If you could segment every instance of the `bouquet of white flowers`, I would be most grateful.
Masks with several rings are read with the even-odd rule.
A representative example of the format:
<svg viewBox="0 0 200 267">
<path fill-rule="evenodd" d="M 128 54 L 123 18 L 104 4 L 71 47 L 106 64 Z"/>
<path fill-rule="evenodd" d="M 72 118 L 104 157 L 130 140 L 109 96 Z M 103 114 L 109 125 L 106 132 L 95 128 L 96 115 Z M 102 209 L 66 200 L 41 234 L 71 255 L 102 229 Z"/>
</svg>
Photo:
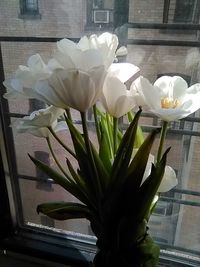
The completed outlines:
<svg viewBox="0 0 200 267">
<path fill-rule="evenodd" d="M 54 169 L 29 155 L 34 164 L 56 182 L 79 200 L 77 203 L 63 202 L 43 203 L 37 207 L 37 211 L 57 220 L 64 220 L 78 218 L 85 218 L 89 220 L 93 231 L 97 238 L 97 253 L 94 259 L 94 267 L 101 267 L 122 266 L 126 267 L 157 266 L 159 255 L 159 249 L 148 232 L 148 221 L 159 197 L 159 192 L 166 192 L 177 184 L 175 172 L 171 167 L 166 165 L 166 159 L 169 148 L 163 153 L 163 146 L 168 126 L 168 122 L 186 117 L 200 108 L 200 84 L 196 84 L 188 88 L 187 83 L 180 77 L 172 77 L 164 76 L 158 79 L 152 86 L 147 79 L 140 76 L 140 68 L 128 63 L 114 63 L 118 42 L 117 36 L 107 33 L 98 36 L 82 37 L 77 44 L 67 39 L 59 41 L 53 58 L 46 65 L 38 54 L 30 57 L 27 66 L 19 66 L 14 78 L 3 83 L 7 88 L 6 98 L 34 98 L 45 102 L 49 107 L 34 112 L 28 116 L 21 119 L 17 127 L 19 132 L 28 132 L 41 138 L 45 138 L 54 159 L 60 171 Z M 138 123 L 143 107 L 163 119 L 163 126 L 152 131 L 145 139 Z M 78 168 L 67 158 L 65 167 L 60 163 L 51 145 L 51 137 L 55 138 L 77 163 Z M 88 131 L 86 112 L 93 108 L 94 119 L 96 128 L 97 144 L 92 144 Z M 66 129 L 70 131 L 73 147 L 69 147 L 58 137 L 57 132 Z M 80 111 L 82 130 L 77 129 L 70 111 L 71 108 Z M 157 133 L 161 135 L 156 157 L 150 154 Z M 128 126 L 125 130 L 120 127 L 119 118 L 123 116 L 127 116 Z M 126 82 L 132 80 L 132 84 L 129 88 Z"/>
</svg>

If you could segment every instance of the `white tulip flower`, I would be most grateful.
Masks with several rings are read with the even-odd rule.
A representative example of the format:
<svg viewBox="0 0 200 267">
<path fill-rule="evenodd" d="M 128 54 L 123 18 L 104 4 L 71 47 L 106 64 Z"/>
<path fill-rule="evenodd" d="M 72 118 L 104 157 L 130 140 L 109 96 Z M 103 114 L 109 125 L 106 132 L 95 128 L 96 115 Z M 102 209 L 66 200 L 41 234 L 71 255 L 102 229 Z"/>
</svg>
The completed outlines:
<svg viewBox="0 0 200 267">
<path fill-rule="evenodd" d="M 131 110 L 135 105 L 134 95 L 133 95 L 131 91 L 127 89 L 126 85 L 124 83 L 139 72 L 139 68 L 131 64 L 127 63 L 119 63 L 115 64 L 112 64 L 108 71 L 108 74 L 105 80 L 103 87 L 102 95 L 101 95 L 100 99 L 106 111 L 113 116 L 113 117 L 118 118 L 122 116 Z"/>
<path fill-rule="evenodd" d="M 46 138 L 50 136 L 50 132 L 47 127 L 28 126 L 25 125 L 25 121 L 21 121 L 17 127 L 17 131 L 20 133 L 25 133 L 25 132 L 33 135 L 37 137 Z M 53 130 L 55 133 L 60 131 L 68 129 L 67 128 L 66 123 L 62 121 L 60 122 L 54 121 L 51 126 Z"/>
<path fill-rule="evenodd" d="M 39 137 L 48 137 L 50 133 L 48 129 L 48 127 L 50 127 L 56 132 L 67 128 L 66 123 L 60 122 L 58 124 L 57 119 L 62 115 L 63 115 L 64 111 L 63 109 L 55 108 L 57 107 L 50 106 L 49 108 L 43 109 L 38 110 L 31 113 L 30 116 L 25 116 L 23 119 L 19 120 L 19 123 L 16 128 L 19 133 L 22 133 L 27 132 Z"/>
<path fill-rule="evenodd" d="M 151 112 L 152 112 L 161 118 L 165 121 L 172 121 L 184 118 L 196 111 L 200 108 L 200 83 L 195 84 L 188 88 L 187 84 L 185 80 L 178 76 L 163 76 L 157 80 L 152 86 L 149 81 L 145 78 L 141 77 L 137 88 L 139 93 L 143 97 L 146 104 L 149 108 Z"/>
<path fill-rule="evenodd" d="M 82 37 L 78 44 L 77 44 L 67 39 L 63 39 L 57 43 L 58 50 L 55 54 L 54 58 L 49 61 L 48 66 L 53 72 L 49 79 L 38 83 L 35 91 L 38 96 L 35 97 L 49 104 L 65 109 L 69 107 L 73 108 L 82 112 L 86 111 L 94 105 L 98 99 L 100 95 L 107 72 L 108 68 L 114 59 L 115 53 L 118 43 L 116 36 L 108 33 L 106 33 L 99 36 L 93 35 L 89 37 Z"/>
<path fill-rule="evenodd" d="M 36 88 L 37 98 L 51 105 L 61 108 L 65 109 L 69 107 L 73 108 L 82 112 L 86 111 L 95 104 L 101 92 L 106 74 L 105 70 L 103 66 L 99 66 L 90 70 L 86 72 L 81 70 L 76 69 L 72 70 L 62 70 L 62 69 L 54 71 L 54 72 L 48 80 L 39 82 Z"/>
<path fill-rule="evenodd" d="M 4 85 L 7 89 L 7 93 L 4 94 L 4 97 L 10 99 L 10 98 L 15 99 L 20 98 L 18 99 L 27 98 L 33 98 L 35 97 L 35 93 L 33 89 L 37 83 L 38 81 L 46 79 L 50 77 L 51 73 L 50 69 L 45 64 L 39 54 L 37 54 L 32 56 L 28 59 L 27 66 L 20 65 L 17 70 L 13 79 L 7 80 L 4 81 Z"/>
<path fill-rule="evenodd" d="M 48 67 L 44 64 L 39 55 L 31 57 L 28 62 L 28 67 L 20 66 L 15 78 L 10 84 L 6 83 L 4 85 L 8 88 L 8 92 L 4 97 L 28 96 L 28 98 L 35 98 L 45 102 L 49 105 L 53 105 L 59 108 L 65 109 L 69 107 L 73 108 L 82 112 L 86 111 L 94 105 L 99 98 L 107 72 L 107 70 L 114 60 L 118 42 L 117 36 L 109 33 L 104 33 L 99 36 L 93 35 L 89 37 L 83 37 L 77 44 L 67 39 L 63 39 L 57 43 L 57 51 L 52 59 L 48 63 Z"/>
</svg>

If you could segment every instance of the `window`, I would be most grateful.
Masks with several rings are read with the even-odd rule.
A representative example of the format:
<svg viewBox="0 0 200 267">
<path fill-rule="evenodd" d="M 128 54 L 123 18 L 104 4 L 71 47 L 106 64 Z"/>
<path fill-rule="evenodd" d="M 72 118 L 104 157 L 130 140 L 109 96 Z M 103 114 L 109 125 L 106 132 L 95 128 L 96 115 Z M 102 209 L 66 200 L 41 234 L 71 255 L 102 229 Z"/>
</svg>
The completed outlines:
<svg viewBox="0 0 200 267">
<path fill-rule="evenodd" d="M 194 23 L 198 24 L 199 22 L 200 8 L 200 4 L 198 0 L 187 0 L 181 1 L 183 0 L 177 0 L 176 3 L 174 18 L 174 22 L 179 23 Z"/>
<path fill-rule="evenodd" d="M 109 1 L 107 0 L 87 0 L 87 20 L 86 29 L 98 29 L 99 27 L 99 30 L 113 28 L 113 24 L 114 16 L 113 18 L 114 6 L 114 0 Z"/>
<path fill-rule="evenodd" d="M 2 84 L 3 78 L 10 78 L 19 64 L 26 65 L 29 56 L 38 53 L 42 56 L 45 62 L 54 49 L 56 41 L 65 36 L 77 42 L 82 35 L 94 33 L 98 34 L 106 30 L 116 32 L 120 38 L 120 45 L 127 45 L 128 52 L 127 61 L 140 67 L 143 75 L 153 83 L 158 76 L 165 74 L 177 74 L 185 78 L 191 85 L 200 81 L 200 56 L 199 49 L 200 43 L 198 39 L 200 28 L 191 24 L 198 24 L 199 8 L 199 1 L 195 1 L 119 0 L 56 1 L 52 0 L 34 1 L 1 1 L 1 12 L 6 16 L 0 16 L 0 163 L 0 250 L 10 250 L 63 263 L 68 266 L 88 266 L 95 251 L 95 239 L 87 221 L 83 220 L 60 222 L 37 214 L 36 209 L 37 204 L 47 201 L 68 200 L 72 197 L 67 194 L 46 175 L 37 170 L 27 157 L 27 151 L 50 166 L 55 164 L 44 142 L 26 134 L 19 135 L 9 124 L 16 123 L 17 119 L 29 114 L 34 110 L 45 107 L 42 101 L 20 99 L 17 103 L 11 100 L 7 101 L 3 96 L 5 89 Z M 151 220 L 152 233 L 161 247 L 161 266 L 186 267 L 200 265 L 199 231 L 200 209 L 199 167 L 200 157 L 200 115 L 199 111 L 192 116 L 180 121 L 172 123 L 167 142 L 172 145 L 169 164 L 176 169 L 179 182 L 178 187 L 168 194 L 163 194 Z M 160 125 L 160 120 L 146 111 L 141 119 L 143 130 L 147 133 L 154 127 Z M 43 4 L 41 8 L 45 7 L 45 12 L 39 21 L 26 21 L 26 19 L 39 16 L 40 2 Z M 168 10 L 167 21 L 170 25 L 163 23 L 164 1 Z M 94 131 L 92 115 L 88 113 L 88 119 L 91 126 L 90 135 Z M 63 151 L 58 145 L 56 151 L 62 160 Z M 74 111 L 78 128 L 80 118 Z M 20 8 L 21 14 L 21 19 L 17 17 Z M 180 28 L 176 24 L 186 24 Z M 126 127 L 126 121 L 122 121 L 123 126 Z M 164 35 L 161 30 L 169 31 Z M 188 36 L 187 31 L 193 32 Z"/>
<path fill-rule="evenodd" d="M 21 18 L 27 19 L 30 18 L 40 18 L 39 9 L 38 0 L 20 0 L 20 14 Z"/>
<path fill-rule="evenodd" d="M 178 0 L 166 0 L 164 1 L 163 18 L 163 23 L 176 23 L 195 24 L 199 24 L 200 12 L 200 2 L 197 0 L 182 0 L 184 1 Z"/>
</svg>

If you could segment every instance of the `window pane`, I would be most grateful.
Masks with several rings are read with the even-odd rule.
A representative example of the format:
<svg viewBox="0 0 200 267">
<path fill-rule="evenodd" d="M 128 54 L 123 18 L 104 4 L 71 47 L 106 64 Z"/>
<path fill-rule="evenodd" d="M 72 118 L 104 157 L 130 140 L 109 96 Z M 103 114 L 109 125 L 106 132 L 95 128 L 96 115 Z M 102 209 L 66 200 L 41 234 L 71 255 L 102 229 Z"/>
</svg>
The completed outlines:
<svg viewBox="0 0 200 267">
<path fill-rule="evenodd" d="M 175 204 L 168 202 L 160 201 L 157 207 L 159 210 L 160 215 L 153 215 L 150 221 L 150 231 L 156 240 L 164 245 L 172 245 L 177 247 L 181 247 L 185 249 L 196 251 L 197 254 L 199 250 L 199 240 L 197 235 L 193 234 L 195 231 L 196 233 L 200 230 L 197 222 L 199 219 L 194 215 L 199 213 L 199 207 L 185 206 L 186 205 Z M 168 214 L 168 210 L 172 210 L 169 212 Z M 191 216 L 193 218 L 191 221 Z M 191 229 L 193 230 L 191 234 Z"/>
<path fill-rule="evenodd" d="M 84 35 L 89 35 L 93 33 L 99 34 L 106 31 L 115 32 L 118 36 L 120 45 L 127 46 L 128 56 L 118 57 L 118 62 L 127 62 L 137 65 L 141 70 L 141 75 L 149 79 L 152 83 L 159 77 L 166 75 L 172 76 L 177 75 L 183 77 L 187 82 L 189 86 L 200 81 L 200 70 L 199 31 L 198 26 L 192 24 L 199 24 L 200 1 L 196 0 L 179 1 L 143 0 L 124 1 L 94 0 L 83 1 L 65 0 L 60 1 L 48 0 L 39 1 L 26 0 L 22 1 L 1 1 L 0 29 L 1 35 L 1 49 L 3 60 L 1 68 L 4 72 L 6 78 L 12 78 L 19 65 L 27 65 L 28 58 L 34 54 L 40 54 L 46 64 L 54 53 L 57 38 L 71 38 L 76 41 Z M 152 234 L 156 239 L 165 248 L 183 251 L 187 255 L 191 250 L 195 256 L 200 254 L 199 240 L 200 226 L 200 200 L 200 171 L 199 167 L 200 157 L 200 112 L 198 111 L 185 120 L 172 122 L 165 148 L 172 146 L 168 159 L 168 164 L 176 170 L 178 181 L 177 187 L 170 192 L 162 195 L 159 203 L 152 217 L 150 226 Z M 47 146 L 46 141 L 27 134 L 19 134 L 12 126 L 13 140 L 9 136 L 8 145 L 9 149 L 16 161 L 17 170 L 13 167 L 15 176 L 19 184 L 19 193 L 17 197 L 22 204 L 22 210 L 17 210 L 24 217 L 23 224 L 31 226 L 42 225 L 53 230 L 57 229 L 88 235 L 93 235 L 87 220 L 71 220 L 64 222 L 56 221 L 36 212 L 36 206 L 42 202 L 62 200 L 69 201 L 77 200 L 59 186 L 53 183 L 52 179 L 35 168 L 35 167 L 26 154 L 29 153 L 53 168 L 59 170 Z M 8 100 L 8 111 L 5 107 L 3 115 L 7 124 L 5 130 L 9 130 L 9 117 L 11 122 L 15 126 L 19 117 L 45 107 L 43 102 L 36 100 Z M 140 121 L 146 134 L 154 127 L 162 125 L 160 119 L 145 111 Z M 32 21 L 19 17 L 20 3 L 25 4 L 27 9 L 33 11 L 39 8 L 41 19 Z M 66 168 L 66 156 L 75 164 L 72 157 L 65 153 L 62 147 L 52 138 L 53 147 L 61 165 Z M 64 131 L 58 134 L 68 146 L 72 147 L 69 131 Z M 90 127 L 90 136 L 93 142 L 96 143 L 94 132 L 93 118 L 89 111 L 88 116 Z M 73 110 L 72 115 L 80 130 L 80 115 Z M 178 27 L 179 23 L 188 24 L 186 28 Z M 152 148 L 152 155 L 156 152 L 157 144 Z M 15 162 L 10 163 L 14 166 Z"/>
<path fill-rule="evenodd" d="M 37 11 L 38 7 L 38 0 L 26 0 L 26 9 L 30 11 Z"/>
<path fill-rule="evenodd" d="M 77 199 L 76 199 L 59 186 L 54 184 L 49 186 L 47 182 L 37 181 L 33 181 L 22 179 L 20 179 L 20 187 L 23 205 L 23 210 L 24 220 L 25 224 L 31 225 L 32 224 L 36 224 L 60 229 L 68 231 L 80 233 L 85 234 L 91 234 L 91 230 L 87 220 L 82 219 L 62 221 L 54 220 L 50 219 L 42 214 L 37 214 L 36 209 L 37 205 L 47 202 L 53 201 L 64 201 L 77 202 Z"/>
<path fill-rule="evenodd" d="M 192 22 L 195 11 L 195 0 L 186 0 L 182 1 L 178 0 L 177 2 L 176 0 L 176 7 L 175 11 L 174 20 L 176 22 Z"/>
<path fill-rule="evenodd" d="M 144 1 L 136 0 L 134 1 L 130 1 L 129 6 L 129 18 L 130 22 L 140 22 L 145 23 L 149 22 L 154 23 L 160 23 L 164 22 L 173 23 L 188 23 L 199 24 L 199 18 L 200 4 L 198 0 L 168 0 L 162 1 L 154 0 Z"/>
<path fill-rule="evenodd" d="M 19 65 L 23 65 L 27 66 L 27 61 L 29 57 L 35 54 L 39 53 L 46 64 L 47 64 L 47 61 L 50 57 L 56 45 L 55 43 L 37 43 L 29 42 L 25 43 L 21 42 L 1 42 L 2 55 L 3 59 L 4 67 L 5 78 L 8 79 L 14 78 L 15 73 Z M 25 100 L 27 99 L 20 99 L 18 100 L 9 100 L 9 106 L 10 112 L 14 113 L 27 114 L 37 109 L 45 107 L 45 104 L 40 101 L 33 99 Z"/>
</svg>

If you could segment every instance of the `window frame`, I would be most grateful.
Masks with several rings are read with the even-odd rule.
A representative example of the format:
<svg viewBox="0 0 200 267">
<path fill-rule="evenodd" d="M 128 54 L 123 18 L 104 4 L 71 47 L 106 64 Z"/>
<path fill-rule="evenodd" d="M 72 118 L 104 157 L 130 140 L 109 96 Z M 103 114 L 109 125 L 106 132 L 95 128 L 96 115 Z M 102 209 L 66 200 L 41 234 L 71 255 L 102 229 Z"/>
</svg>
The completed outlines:
<svg viewBox="0 0 200 267">
<path fill-rule="evenodd" d="M 41 19 L 41 15 L 39 11 L 39 4 L 38 0 L 34 0 L 36 5 L 36 9 L 35 10 L 31 10 L 28 6 L 27 0 L 19 0 L 19 5 L 20 11 L 19 18 L 24 19 Z"/>
<path fill-rule="evenodd" d="M 1 175 L 0 184 L 0 197 L 1 205 L 3 206 L 2 213 L 3 220 L 0 220 L 0 226 L 3 231 L 3 235 L 0 236 L 0 250 L 8 250 L 44 259 L 51 260 L 55 262 L 69 264 L 73 266 L 90 266 L 90 262 L 91 262 L 96 250 L 94 238 L 79 236 L 60 235 L 51 231 L 43 231 L 36 227 L 23 226 L 16 223 L 16 215 L 14 206 L 13 195 L 10 187 L 12 186 L 13 180 L 17 180 L 11 169 L 9 170 L 10 176 L 6 173 L 9 171 L 0 165 L 0 171 Z M 186 258 L 180 253 L 170 253 L 170 251 L 162 249 L 160 258 L 162 263 L 166 264 L 166 266 L 173 266 L 172 264 L 177 267 L 198 266 L 199 262 L 196 261 L 195 258 L 190 257 Z M 5 125 L 9 125 L 9 118 L 7 101 L 3 98 L 0 107 L 0 116 L 4 110 L 5 115 L 4 119 L 1 115 L 1 121 L 0 127 L 1 135 L 6 139 L 11 133 L 11 129 Z M 47 38 L 25 37 L 0 37 L 0 42 L 30 41 L 31 42 L 54 42 L 62 38 Z M 13 152 L 5 143 L 1 142 L 3 149 L 1 147 L 1 157 L 4 162 L 4 166 L 11 162 Z M 2 83 L 4 79 L 2 54 L 0 49 L 0 85 L 3 89 Z M 139 40 L 144 45 L 149 45 L 148 40 Z M 131 26 L 145 28 L 145 25 L 137 24 Z M 148 27 L 155 28 L 155 24 L 148 24 Z M 182 45 L 186 42 L 178 42 L 177 45 Z M 131 43 L 134 43 L 134 40 L 127 40 Z M 199 47 L 200 43 L 196 42 L 196 46 Z M 4 94 L 3 90 L 0 90 L 0 94 Z M 187 45 L 194 46 L 193 42 Z M 13 193 L 17 194 L 20 193 L 16 191 Z M 159 45 L 162 45 L 162 41 L 160 41 Z M 153 44 L 158 46 L 158 42 Z M 7 191 L 6 183 L 9 188 Z M 7 163 L 5 155 L 8 159 Z M 8 202 L 10 199 L 10 207 Z M 72 40 L 77 41 L 77 38 Z"/>
</svg>

